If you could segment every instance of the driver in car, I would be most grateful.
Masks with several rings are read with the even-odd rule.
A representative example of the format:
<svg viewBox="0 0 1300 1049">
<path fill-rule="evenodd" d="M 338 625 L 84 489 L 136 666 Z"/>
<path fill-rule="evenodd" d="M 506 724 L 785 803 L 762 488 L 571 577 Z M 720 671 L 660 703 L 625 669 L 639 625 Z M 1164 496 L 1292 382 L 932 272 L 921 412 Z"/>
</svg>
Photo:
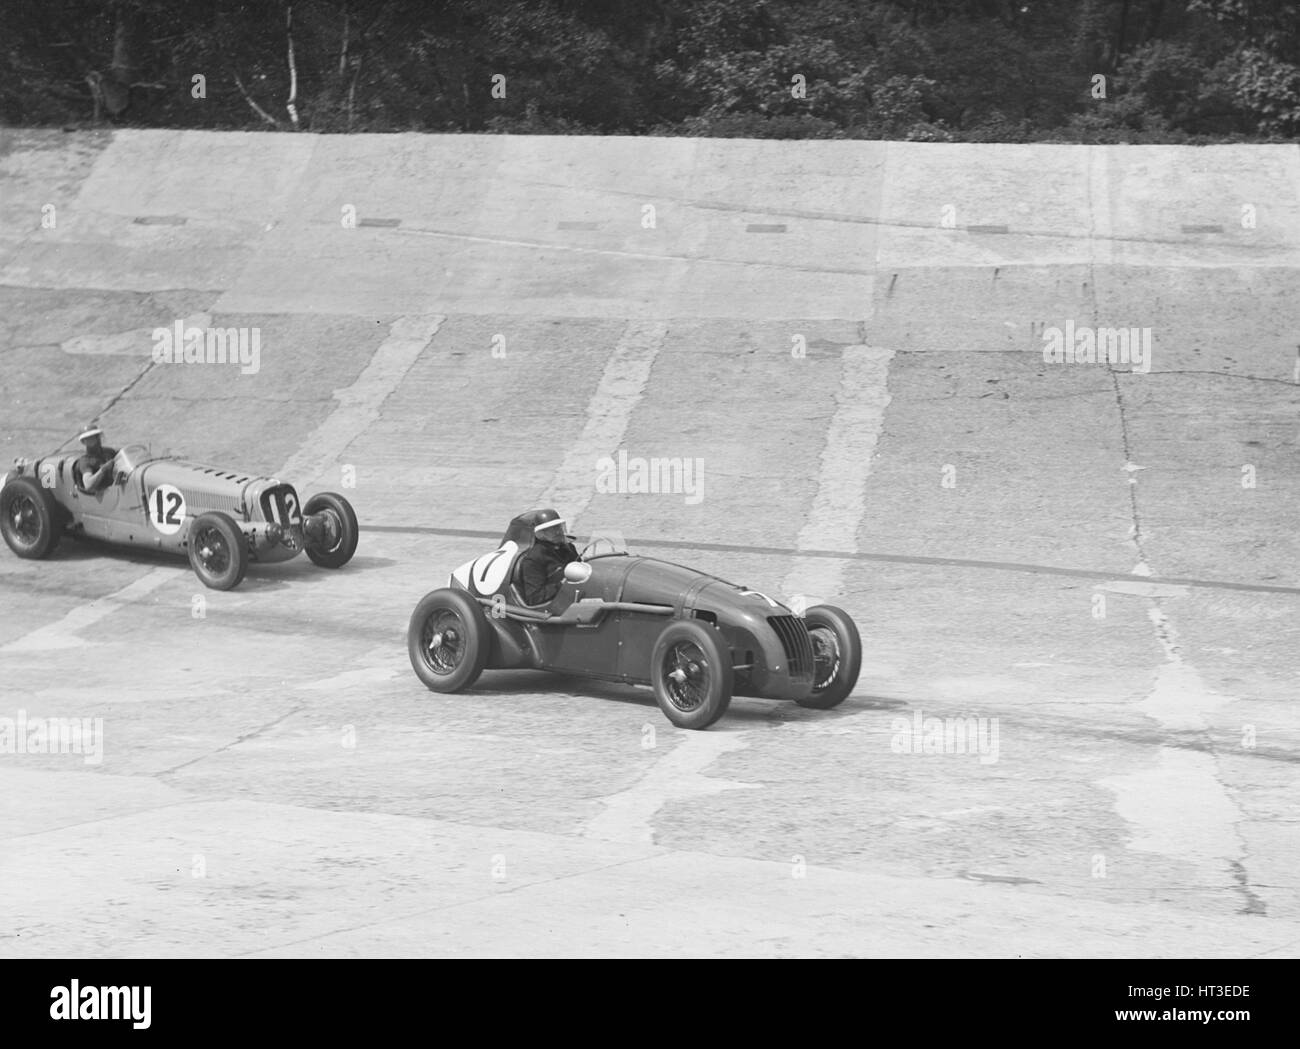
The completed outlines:
<svg viewBox="0 0 1300 1049">
<path fill-rule="evenodd" d="M 539 522 L 534 525 L 535 542 L 520 559 L 519 573 L 522 595 L 526 604 L 531 606 L 549 603 L 560 590 L 565 565 L 580 560 L 580 556 L 564 531 L 565 522 L 553 508 L 539 512 Z"/>
<path fill-rule="evenodd" d="M 116 449 L 105 448 L 102 443 L 102 428 L 92 427 L 80 434 L 78 438 L 83 444 L 85 451 L 76 461 L 76 465 L 82 479 L 80 484 L 88 492 L 95 493 L 107 486 L 111 479 Z"/>
</svg>

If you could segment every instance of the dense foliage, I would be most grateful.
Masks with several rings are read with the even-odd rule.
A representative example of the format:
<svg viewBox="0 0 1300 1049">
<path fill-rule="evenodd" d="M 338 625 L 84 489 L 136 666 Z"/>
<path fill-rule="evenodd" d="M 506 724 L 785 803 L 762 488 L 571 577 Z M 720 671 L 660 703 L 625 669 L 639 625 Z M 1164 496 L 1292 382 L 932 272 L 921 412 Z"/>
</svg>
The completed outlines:
<svg viewBox="0 0 1300 1049">
<path fill-rule="evenodd" d="M 5 0 L 0 58 L 0 121 L 22 125 L 83 125 L 96 120 L 139 126 L 347 131 L 462 131 L 1001 141 L 1163 142 L 1285 138 L 1300 133 L 1300 4 L 1295 0 L 293 0 Z"/>
</svg>

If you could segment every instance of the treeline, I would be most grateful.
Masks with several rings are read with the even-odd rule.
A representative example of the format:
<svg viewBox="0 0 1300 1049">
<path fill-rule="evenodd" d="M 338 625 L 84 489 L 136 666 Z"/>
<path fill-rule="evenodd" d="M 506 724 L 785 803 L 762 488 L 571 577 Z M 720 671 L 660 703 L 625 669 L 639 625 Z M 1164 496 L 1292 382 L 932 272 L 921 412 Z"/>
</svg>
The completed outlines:
<svg viewBox="0 0 1300 1049">
<path fill-rule="evenodd" d="M 939 141 L 1181 142 L 1285 139 L 1300 132 L 1300 0 L 527 0 L 5 0 L 0 18 L 0 119 L 9 125 L 84 126 L 95 123 L 184 128 L 291 130 L 645 134 L 795 138 L 886 138 Z"/>
</svg>

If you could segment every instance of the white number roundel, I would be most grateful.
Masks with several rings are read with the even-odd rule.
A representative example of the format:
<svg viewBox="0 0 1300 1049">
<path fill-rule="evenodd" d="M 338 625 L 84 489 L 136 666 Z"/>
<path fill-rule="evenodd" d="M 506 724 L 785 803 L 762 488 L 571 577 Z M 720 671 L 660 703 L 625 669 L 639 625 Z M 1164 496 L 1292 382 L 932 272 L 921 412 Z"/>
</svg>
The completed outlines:
<svg viewBox="0 0 1300 1049">
<path fill-rule="evenodd" d="M 512 541 L 507 541 L 501 547 L 462 566 L 453 573 L 453 577 L 480 595 L 489 596 L 497 592 L 501 587 L 514 560 L 514 555 L 518 550 L 518 545 Z"/>
<path fill-rule="evenodd" d="M 159 533 L 168 536 L 176 534 L 182 526 L 186 515 L 186 506 L 183 494 L 174 485 L 162 484 L 149 493 L 147 505 L 148 516 L 151 526 Z"/>
</svg>

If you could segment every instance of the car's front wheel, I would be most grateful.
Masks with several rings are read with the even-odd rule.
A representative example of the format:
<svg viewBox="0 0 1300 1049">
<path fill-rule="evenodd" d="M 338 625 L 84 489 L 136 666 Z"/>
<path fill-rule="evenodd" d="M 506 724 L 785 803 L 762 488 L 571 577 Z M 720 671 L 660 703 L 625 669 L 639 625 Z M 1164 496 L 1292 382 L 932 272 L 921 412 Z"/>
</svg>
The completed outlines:
<svg viewBox="0 0 1300 1049">
<path fill-rule="evenodd" d="M 62 511 L 50 492 L 30 477 L 16 477 L 9 481 L 0 492 L 0 529 L 6 543 L 15 554 L 22 558 L 38 559 L 47 556 L 57 546 L 62 530 Z"/>
<path fill-rule="evenodd" d="M 192 523 L 188 537 L 188 551 L 190 564 L 198 577 L 207 587 L 218 590 L 231 590 L 241 582 L 248 566 L 249 554 L 245 538 L 233 518 L 219 510 L 200 514 Z"/>
<path fill-rule="evenodd" d="M 729 653 L 715 630 L 696 620 L 683 620 L 668 624 L 659 636 L 652 653 L 651 678 L 657 702 L 663 712 L 673 724 L 686 729 L 705 729 L 719 719 L 729 706 L 733 685 L 733 671 Z"/>
<path fill-rule="evenodd" d="M 445 588 L 427 594 L 415 608 L 408 626 L 408 654 L 415 673 L 430 690 L 448 693 L 468 688 L 477 680 L 485 666 L 490 642 L 488 623 L 481 607 L 473 598 L 459 590 Z"/>
<path fill-rule="evenodd" d="M 308 557 L 318 566 L 333 569 L 341 567 L 351 560 L 358 543 L 359 527 L 355 512 L 346 498 L 333 492 L 318 493 L 306 502 L 303 515 L 320 517 L 319 536 L 305 536 L 305 546 Z"/>
<path fill-rule="evenodd" d="M 818 605 L 806 610 L 804 621 L 812 641 L 814 664 L 813 687 L 809 696 L 796 702 L 803 706 L 816 709 L 830 709 L 841 703 L 852 691 L 859 675 L 862 656 L 861 640 L 855 624 L 846 612 L 834 606 Z"/>
</svg>

